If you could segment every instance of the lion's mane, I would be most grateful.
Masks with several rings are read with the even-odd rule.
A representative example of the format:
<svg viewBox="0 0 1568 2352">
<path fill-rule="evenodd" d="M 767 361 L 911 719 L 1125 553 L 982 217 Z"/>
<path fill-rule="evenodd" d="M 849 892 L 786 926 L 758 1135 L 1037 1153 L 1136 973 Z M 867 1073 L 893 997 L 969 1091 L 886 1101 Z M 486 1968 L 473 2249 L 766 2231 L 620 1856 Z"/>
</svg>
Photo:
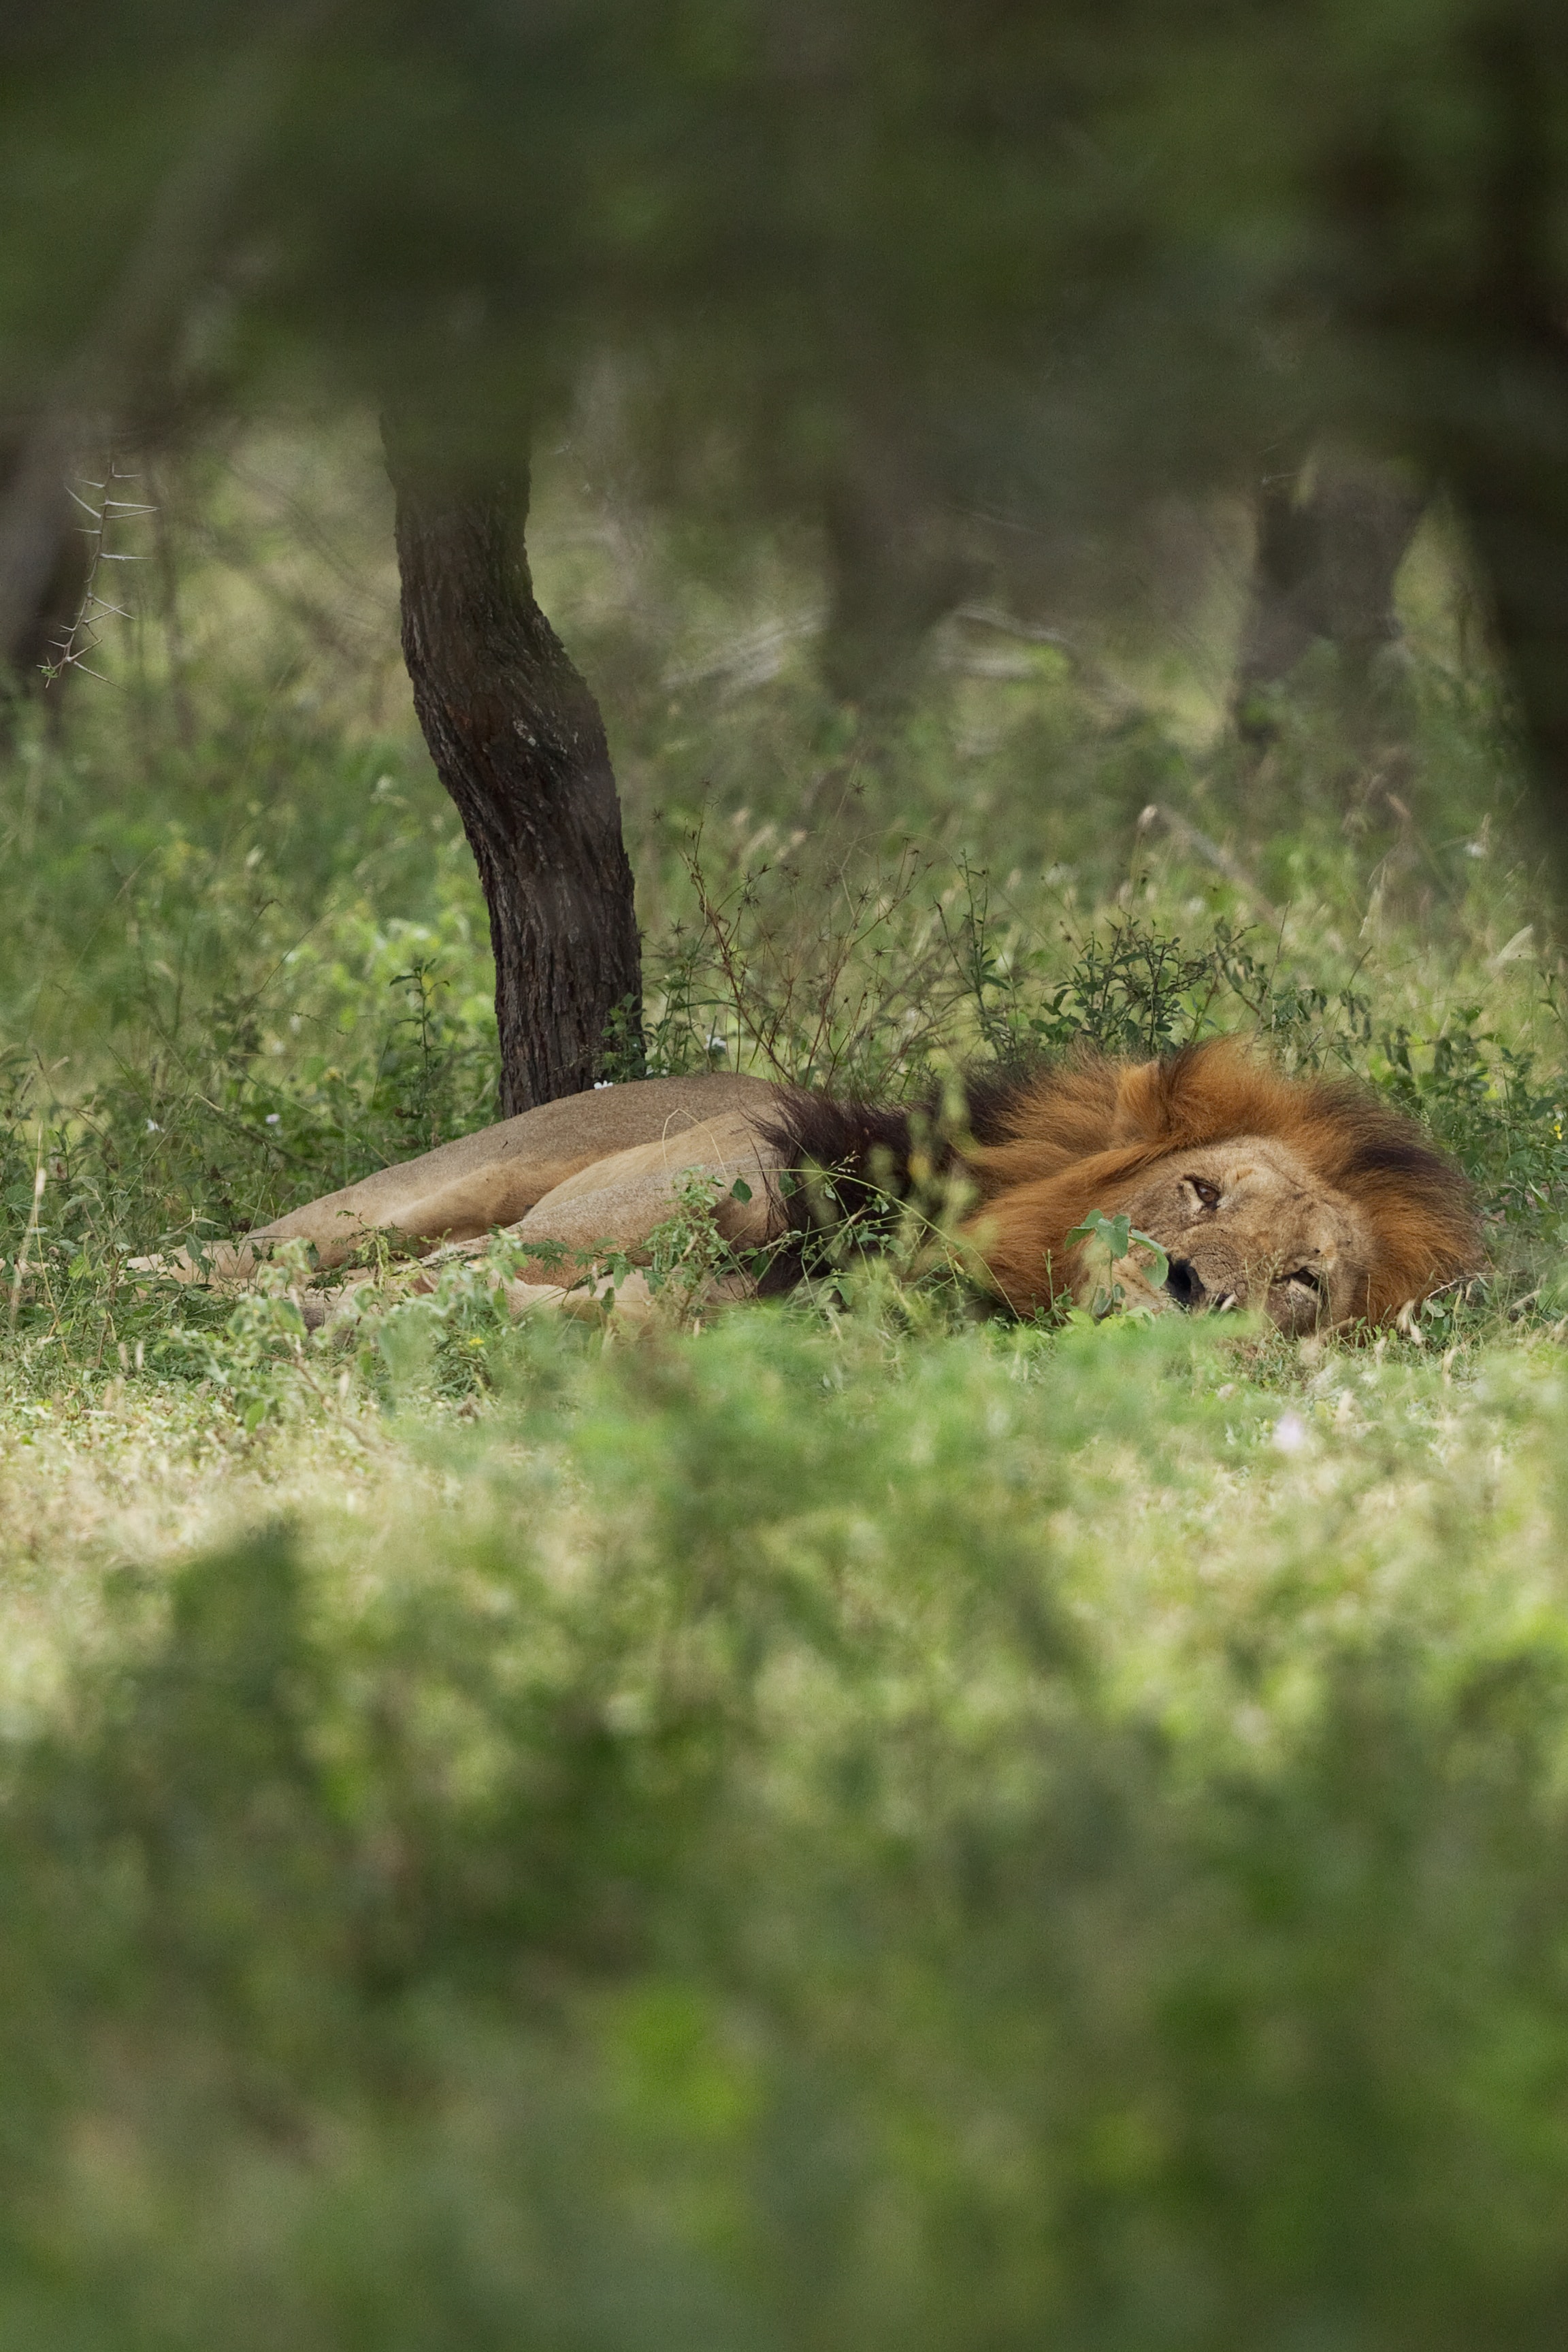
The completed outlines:
<svg viewBox="0 0 1568 2352">
<path fill-rule="evenodd" d="M 1139 1064 L 1081 1049 L 1058 1060 L 969 1079 L 959 1105 L 936 1097 L 905 1108 L 792 1094 L 768 1130 L 790 1165 L 823 1172 L 788 1203 L 800 1241 L 774 1280 L 798 1276 L 811 1229 L 824 1223 L 825 1185 L 832 1212 L 873 1228 L 885 1209 L 961 1171 L 973 1185 L 979 1205 L 967 1228 L 1001 1297 L 1026 1311 L 1066 1288 L 1071 1230 L 1168 1155 L 1248 1136 L 1288 1145 L 1321 1182 L 1358 1208 L 1373 1238 L 1374 1267 L 1361 1312 L 1374 1324 L 1483 1260 L 1474 1201 L 1465 1178 L 1418 1127 L 1352 1079 L 1287 1078 L 1237 1040 L 1217 1040 Z"/>
</svg>

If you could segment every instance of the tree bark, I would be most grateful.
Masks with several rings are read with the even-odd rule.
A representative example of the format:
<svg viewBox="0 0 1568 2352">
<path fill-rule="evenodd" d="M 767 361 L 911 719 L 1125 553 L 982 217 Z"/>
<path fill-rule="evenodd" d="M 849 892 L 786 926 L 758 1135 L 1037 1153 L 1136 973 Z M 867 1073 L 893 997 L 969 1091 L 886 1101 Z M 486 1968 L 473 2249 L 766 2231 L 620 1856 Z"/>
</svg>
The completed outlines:
<svg viewBox="0 0 1568 2352">
<path fill-rule="evenodd" d="M 500 1111 L 507 1117 L 592 1086 L 611 1040 L 635 1061 L 641 1044 L 640 964 L 630 868 L 603 721 L 592 694 L 536 603 L 523 539 L 530 488 L 528 466 L 490 474 L 442 461 L 420 436 L 390 417 L 383 426 L 387 466 L 396 496 L 396 541 L 402 583 L 403 645 L 418 717 L 440 780 L 457 805 L 477 862 L 491 925 L 501 1063 Z"/>
</svg>

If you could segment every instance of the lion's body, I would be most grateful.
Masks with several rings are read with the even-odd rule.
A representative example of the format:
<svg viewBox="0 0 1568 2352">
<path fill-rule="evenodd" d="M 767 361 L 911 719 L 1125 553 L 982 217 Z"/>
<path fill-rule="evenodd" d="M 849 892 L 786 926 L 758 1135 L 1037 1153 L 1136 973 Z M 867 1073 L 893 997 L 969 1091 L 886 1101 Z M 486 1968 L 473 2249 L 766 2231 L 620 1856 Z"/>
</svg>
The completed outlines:
<svg viewBox="0 0 1568 2352">
<path fill-rule="evenodd" d="M 711 1181 L 721 1233 L 737 1247 L 773 1244 L 779 1267 L 798 1272 L 821 1226 L 864 1204 L 942 1197 L 968 1206 L 957 1236 L 979 1281 L 1017 1311 L 1030 1312 L 1091 1285 L 1075 1230 L 1094 1212 L 1127 1217 L 1169 1256 L 1169 1281 L 1153 1286 L 1154 1253 L 1136 1243 L 1114 1271 L 1126 1297 L 1154 1307 L 1256 1304 L 1285 1329 L 1382 1320 L 1481 1262 L 1477 1229 L 1465 1181 L 1416 1129 L 1350 1083 L 1289 1079 L 1224 1041 L 1139 1065 L 1090 1055 L 974 1086 L 944 1142 L 938 1106 L 910 1109 L 840 1102 L 734 1075 L 634 1082 L 552 1103 L 322 1198 L 245 1238 L 221 1270 L 243 1279 L 259 1248 L 293 1238 L 311 1242 L 322 1265 L 339 1263 L 380 1232 L 418 1247 L 475 1240 L 494 1229 L 570 1251 L 637 1250 L 668 1215 L 689 1171 Z M 818 1172 L 797 1188 L 780 1179 L 794 1168 Z"/>
<path fill-rule="evenodd" d="M 606 1087 L 555 1101 L 383 1171 L 297 1209 L 247 1235 L 219 1270 L 241 1277 L 258 1247 L 294 1239 L 310 1243 L 322 1267 L 342 1264 L 379 1233 L 413 1244 L 459 1242 L 528 1224 L 531 1234 L 574 1249 L 607 1238 L 633 1247 L 668 1213 L 673 1187 L 694 1166 L 748 1179 L 763 1175 L 758 1197 L 767 1198 L 756 1125 L 776 1105 L 780 1089 L 746 1076 L 717 1074 Z"/>
</svg>

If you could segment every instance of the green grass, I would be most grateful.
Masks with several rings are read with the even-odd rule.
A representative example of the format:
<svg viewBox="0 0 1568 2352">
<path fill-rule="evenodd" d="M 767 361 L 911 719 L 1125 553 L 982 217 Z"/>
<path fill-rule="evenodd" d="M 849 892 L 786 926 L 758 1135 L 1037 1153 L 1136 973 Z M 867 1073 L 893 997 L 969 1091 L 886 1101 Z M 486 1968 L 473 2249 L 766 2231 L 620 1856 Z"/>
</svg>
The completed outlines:
<svg viewBox="0 0 1568 2352">
<path fill-rule="evenodd" d="M 303 569 L 234 475 L 179 551 L 183 635 L 153 614 L 0 774 L 0 992 L 12 1095 L 0 1126 L 0 2335 L 44 2352 L 696 2347 L 1420 2347 L 1557 2345 L 1568 2284 L 1568 1383 L 1562 1349 L 1564 1063 L 1558 962 L 1508 826 L 1512 772 L 1487 681 L 1458 673 L 1421 613 L 1401 774 L 1380 784 L 1299 686 L 1261 775 L 1202 732 L 1205 670 L 1159 682 L 1110 645 L 1096 675 L 936 681 L 901 738 L 874 742 L 815 701 L 805 646 L 754 692 L 662 683 L 746 603 L 805 593 L 778 550 L 721 593 L 661 556 L 636 614 L 612 606 L 560 499 L 550 603 L 607 676 L 646 920 L 656 1056 L 879 1085 L 1082 1029 L 1137 1051 L 1216 1027 L 1255 1026 L 1291 1066 L 1352 1067 L 1432 1121 L 1482 1190 L 1496 1270 L 1403 1338 L 1294 1345 L 1246 1325 L 1013 1327 L 885 1269 L 692 1328 L 671 1305 L 641 1334 L 507 1320 L 471 1276 L 334 1334 L 306 1335 L 281 1288 L 228 1307 L 136 1280 L 126 1258 L 181 1233 L 225 1231 L 490 1116 L 493 1055 L 482 916 L 464 850 L 384 670 L 343 633 L 385 611 L 385 560 L 336 515 L 356 565 Z M 353 469 L 279 453 L 324 513 Z"/>
</svg>

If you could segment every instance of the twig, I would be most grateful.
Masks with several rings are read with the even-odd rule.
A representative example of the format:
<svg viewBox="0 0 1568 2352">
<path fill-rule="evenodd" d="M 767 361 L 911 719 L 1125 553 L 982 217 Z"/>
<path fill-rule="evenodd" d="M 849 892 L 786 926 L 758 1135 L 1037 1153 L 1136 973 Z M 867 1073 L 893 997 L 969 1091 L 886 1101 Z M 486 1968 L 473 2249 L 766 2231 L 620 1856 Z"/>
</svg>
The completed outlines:
<svg viewBox="0 0 1568 2352">
<path fill-rule="evenodd" d="M 144 561 L 140 555 L 110 550 L 105 541 L 111 524 L 153 515 L 156 509 L 146 501 L 120 499 L 110 496 L 110 483 L 134 481 L 141 478 L 120 473 L 112 451 L 106 457 L 105 482 L 87 481 L 86 487 L 100 494 L 96 508 L 68 485 L 68 495 L 89 517 L 89 523 L 79 528 L 94 542 L 76 614 L 52 644 L 53 658 L 40 666 L 47 687 L 69 669 L 78 669 L 105 683 L 114 683 L 89 664 L 87 656 L 98 650 L 100 625 L 107 615 L 130 620 L 130 612 L 97 593 L 99 569 L 104 562 Z"/>
<path fill-rule="evenodd" d="M 16 1261 L 9 1301 L 8 1335 L 14 1335 L 27 1267 L 29 1245 L 38 1232 L 41 1203 L 47 1181 L 47 1172 L 44 1159 L 44 1129 L 40 1119 L 37 1158 L 34 1181 L 32 1208 Z"/>
</svg>

